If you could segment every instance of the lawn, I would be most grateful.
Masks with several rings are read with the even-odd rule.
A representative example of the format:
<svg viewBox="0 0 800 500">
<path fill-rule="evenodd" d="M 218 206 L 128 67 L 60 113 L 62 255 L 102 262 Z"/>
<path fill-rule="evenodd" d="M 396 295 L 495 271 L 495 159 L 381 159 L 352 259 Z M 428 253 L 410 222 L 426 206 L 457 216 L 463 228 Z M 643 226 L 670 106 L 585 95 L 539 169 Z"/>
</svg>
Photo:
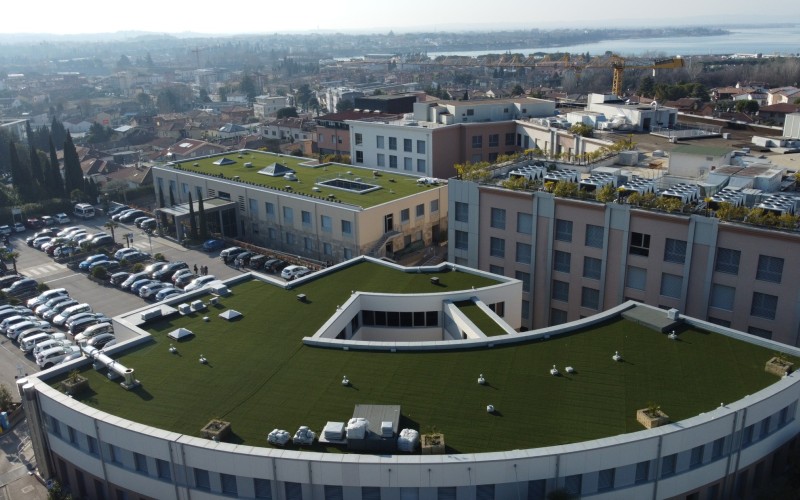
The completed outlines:
<svg viewBox="0 0 800 500">
<path fill-rule="evenodd" d="M 363 208 L 367 208 L 434 188 L 433 186 L 418 185 L 415 177 L 382 171 L 377 176 L 373 176 L 373 170 L 354 166 L 334 164 L 318 167 L 304 166 L 300 163 L 309 162 L 308 158 L 287 157 L 259 151 L 233 152 L 206 158 L 188 160 L 178 163 L 180 170 L 200 173 L 216 177 L 223 177 L 232 181 L 237 175 L 240 181 L 273 189 L 286 190 L 286 186 L 291 186 L 291 192 L 314 198 L 327 199 L 329 194 L 333 194 L 336 200 Z M 321 191 L 314 191 L 315 183 L 323 179 L 338 178 L 350 180 L 360 179 L 366 183 L 380 186 L 381 189 L 362 194 L 319 185 Z M 298 181 L 289 181 L 281 177 L 273 177 L 258 173 L 259 170 L 277 162 L 295 170 Z M 220 166 L 213 163 L 223 157 L 232 160 L 234 164 Z M 246 167 L 244 163 L 251 163 L 252 167 Z"/>
<path fill-rule="evenodd" d="M 501 328 L 494 319 L 490 317 L 475 303 L 471 301 L 462 301 L 455 304 L 462 313 L 463 313 L 487 336 L 505 335 L 506 331 Z"/>
<path fill-rule="evenodd" d="M 719 335 L 690 329 L 681 333 L 679 342 L 622 319 L 576 334 L 507 347 L 450 352 L 376 353 L 307 347 L 300 340 L 317 329 L 352 290 L 408 292 L 432 287 L 426 274 L 386 274 L 383 267 L 363 262 L 334 275 L 288 291 L 255 280 L 235 287 L 207 324 L 199 315 L 169 318 L 153 325 L 154 342 L 127 353 L 119 361 L 135 370 L 142 387 L 128 392 L 87 366 L 91 390 L 76 399 L 106 412 L 160 428 L 195 436 L 212 417 L 232 421 L 233 442 L 267 447 L 266 434 L 276 427 L 294 432 L 302 424 L 319 432 L 328 420 L 347 421 L 356 404 L 402 404 L 402 426 L 427 431 L 434 428 L 444 433 L 451 452 L 478 452 L 528 448 L 576 442 L 642 430 L 635 420 L 635 410 L 656 401 L 676 422 L 752 394 L 779 379 L 763 371 L 772 351 Z M 447 287 L 486 286 L 463 272 L 436 273 Z M 177 344 L 178 354 L 169 354 L 166 334 L 180 325 L 195 332 L 195 338 Z M 217 313 L 229 307 L 243 312 L 244 318 L 233 323 L 218 318 Z M 569 364 L 578 371 L 573 375 L 554 377 L 548 373 L 554 363 L 562 370 Z M 310 303 L 296 301 L 296 293 L 307 293 Z M 610 358 L 618 350 L 626 361 L 617 363 Z M 486 375 L 487 385 L 476 384 L 479 373 Z M 352 381 L 350 388 L 340 385 L 344 374 Z M 486 404 L 494 404 L 497 414 L 486 414 Z M 207 366 L 197 362 L 202 353 L 209 361 Z M 318 450 L 336 452 L 341 450 L 316 446 Z"/>
</svg>

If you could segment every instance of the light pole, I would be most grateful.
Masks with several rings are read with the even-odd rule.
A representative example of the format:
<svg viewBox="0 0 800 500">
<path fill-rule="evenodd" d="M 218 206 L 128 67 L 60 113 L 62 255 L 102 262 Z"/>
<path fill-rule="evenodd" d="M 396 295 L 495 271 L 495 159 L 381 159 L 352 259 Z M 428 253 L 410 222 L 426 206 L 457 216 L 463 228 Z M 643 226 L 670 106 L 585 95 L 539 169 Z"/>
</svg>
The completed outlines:
<svg viewBox="0 0 800 500">
<path fill-rule="evenodd" d="M 143 235 L 147 236 L 149 245 L 150 253 L 150 255 L 153 255 L 152 242 L 152 238 L 150 233 L 148 232 L 144 232 Z"/>
</svg>

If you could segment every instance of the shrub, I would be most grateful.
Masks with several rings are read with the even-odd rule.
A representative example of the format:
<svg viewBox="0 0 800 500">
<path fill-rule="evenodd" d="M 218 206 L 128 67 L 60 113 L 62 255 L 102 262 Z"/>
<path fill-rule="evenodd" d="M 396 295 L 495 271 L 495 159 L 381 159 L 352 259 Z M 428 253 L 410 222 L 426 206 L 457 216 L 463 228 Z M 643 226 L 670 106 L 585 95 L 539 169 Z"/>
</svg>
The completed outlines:
<svg viewBox="0 0 800 500">
<path fill-rule="evenodd" d="M 37 291 L 39 292 L 43 292 L 48 290 L 51 288 L 45 283 L 39 283 L 37 286 Z"/>
<path fill-rule="evenodd" d="M 132 271 L 135 273 L 140 272 L 144 269 L 144 265 L 141 263 L 137 263 L 133 265 Z"/>
<path fill-rule="evenodd" d="M 93 277 L 100 280 L 104 280 L 108 279 L 108 272 L 106 268 L 102 266 L 98 266 L 92 270 L 92 277 Z"/>
<path fill-rule="evenodd" d="M 0 384 L 0 410 L 6 411 L 9 410 L 10 405 L 12 401 L 11 395 L 6 385 L 4 384 Z"/>
<path fill-rule="evenodd" d="M 165 256 L 161 253 L 157 253 L 154 255 L 154 259 L 157 261 L 166 261 L 166 260 Z"/>
</svg>

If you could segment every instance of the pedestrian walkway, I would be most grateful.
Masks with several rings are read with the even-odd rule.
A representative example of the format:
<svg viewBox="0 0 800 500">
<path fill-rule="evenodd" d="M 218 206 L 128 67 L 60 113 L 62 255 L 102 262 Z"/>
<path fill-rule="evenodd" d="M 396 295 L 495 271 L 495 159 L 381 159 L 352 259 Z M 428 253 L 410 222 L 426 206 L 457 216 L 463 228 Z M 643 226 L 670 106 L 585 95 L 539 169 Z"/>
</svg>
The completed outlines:
<svg viewBox="0 0 800 500">
<path fill-rule="evenodd" d="M 68 269 L 65 265 L 60 264 L 53 262 L 53 263 L 41 265 L 29 268 L 22 269 L 18 269 L 18 271 L 26 276 L 33 277 L 45 276 L 57 273 L 59 273 Z"/>
</svg>

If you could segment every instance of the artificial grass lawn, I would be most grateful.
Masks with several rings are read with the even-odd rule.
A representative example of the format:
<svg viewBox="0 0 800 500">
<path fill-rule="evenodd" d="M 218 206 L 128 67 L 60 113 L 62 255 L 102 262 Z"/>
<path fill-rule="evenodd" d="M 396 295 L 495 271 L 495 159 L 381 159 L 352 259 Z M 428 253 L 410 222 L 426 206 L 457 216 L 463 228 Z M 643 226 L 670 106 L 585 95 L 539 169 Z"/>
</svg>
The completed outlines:
<svg viewBox="0 0 800 500">
<path fill-rule="evenodd" d="M 453 352 L 375 353 L 304 347 L 301 338 L 312 334 L 353 290 L 371 291 L 433 287 L 425 274 L 400 274 L 389 277 L 379 265 L 363 263 L 289 291 L 255 281 L 233 287 L 233 295 L 222 299 L 222 306 L 206 313 L 212 320 L 205 324 L 200 314 L 157 321 L 150 330 L 156 340 L 121 357 L 120 362 L 133 369 L 143 386 L 128 392 L 88 366 L 83 372 L 90 379 L 90 390 L 76 397 L 88 405 L 137 422 L 193 436 L 213 417 L 232 421 L 233 442 L 267 447 L 266 434 L 277 427 L 294 433 L 301 424 L 320 432 L 327 421 L 348 421 L 355 404 L 402 404 L 401 427 L 415 427 L 424 432 L 434 428 L 444 433 L 450 452 L 480 452 L 527 448 L 576 442 L 641 430 L 635 419 L 635 410 L 654 400 L 677 422 L 762 389 L 779 379 L 764 372 L 764 365 L 772 351 L 719 335 L 691 330 L 681 333 L 680 342 L 622 319 L 576 334 L 508 347 Z M 169 354 L 167 333 L 180 326 L 196 332 L 193 339 L 178 344 L 179 355 Z M 576 367 L 577 374 L 555 378 L 548 374 L 552 365 Z M 229 323 L 216 315 L 229 307 L 244 313 L 243 319 Z M 445 285 L 453 286 L 466 273 L 437 273 Z M 626 360 L 616 364 L 610 358 L 617 349 Z M 300 303 L 294 295 L 306 292 L 311 303 Z M 480 372 L 489 382 L 484 387 L 476 383 Z M 497 415 L 486 414 L 486 404 L 494 404 Z M 343 374 L 351 380 L 352 387 L 340 386 Z M 197 362 L 201 353 L 210 360 L 207 366 Z M 315 450 L 339 451 L 316 444 Z"/>
<path fill-rule="evenodd" d="M 487 336 L 505 335 L 506 333 L 497 323 L 494 319 L 490 317 L 475 303 L 471 301 L 461 301 L 455 304 L 458 308 L 463 313 Z"/>
<path fill-rule="evenodd" d="M 372 170 L 353 166 L 333 164 L 317 167 L 304 166 L 300 164 L 312 161 L 307 158 L 286 157 L 259 151 L 246 151 L 240 159 L 237 152 L 232 152 L 201 159 L 191 159 L 178 163 L 182 170 L 201 173 L 218 177 L 221 173 L 228 181 L 239 175 L 241 181 L 282 190 L 286 186 L 292 186 L 292 192 L 318 198 L 326 198 L 330 193 L 334 194 L 337 200 L 363 208 L 367 208 L 434 188 L 433 186 L 418 185 L 415 177 L 395 174 L 381 170 L 379 176 L 373 177 Z M 361 179 L 366 183 L 381 186 L 382 189 L 362 194 L 319 185 L 321 191 L 317 192 L 312 189 L 318 180 L 338 177 L 347 180 Z M 277 162 L 283 164 L 295 171 L 298 181 L 288 181 L 282 177 L 273 177 L 258 173 L 258 170 Z M 213 163 L 223 157 L 235 161 L 235 164 L 220 166 Z M 253 167 L 244 167 L 247 162 L 252 163 Z"/>
</svg>

